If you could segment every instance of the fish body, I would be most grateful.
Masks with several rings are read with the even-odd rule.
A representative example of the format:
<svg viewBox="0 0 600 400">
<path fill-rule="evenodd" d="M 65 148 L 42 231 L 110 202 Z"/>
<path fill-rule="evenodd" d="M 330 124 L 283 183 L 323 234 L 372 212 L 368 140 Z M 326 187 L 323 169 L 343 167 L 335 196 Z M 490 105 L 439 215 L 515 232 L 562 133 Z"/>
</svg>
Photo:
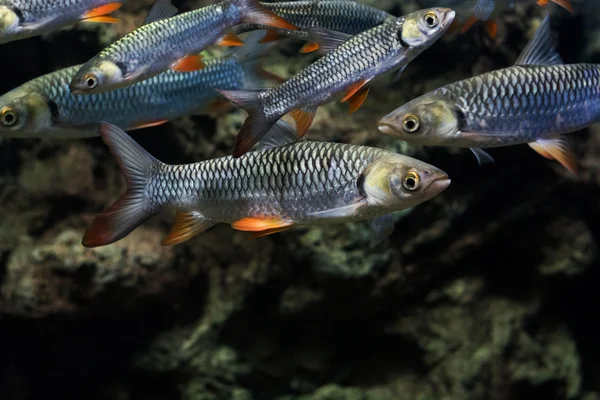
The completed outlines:
<svg viewBox="0 0 600 400">
<path fill-rule="evenodd" d="M 288 37 L 306 41 L 311 40 L 307 28 L 323 28 L 348 34 L 355 35 L 395 18 L 391 14 L 373 7 L 351 0 L 300 0 L 296 1 L 269 3 L 260 4 L 300 29 L 296 30 L 276 29 L 271 29 L 265 38 L 265 41 L 275 40 L 280 37 Z M 240 32 L 269 28 L 262 25 L 245 24 L 240 27 Z"/>
<path fill-rule="evenodd" d="M 120 8 L 124 1 L 106 0 L 0 0 L 0 44 L 31 37 L 57 30 L 81 21 L 96 22 L 117 22 L 117 20 L 106 15 Z"/>
<path fill-rule="evenodd" d="M 350 100 L 358 108 L 368 93 L 368 84 L 377 77 L 396 69 L 400 70 L 438 39 L 449 26 L 455 14 L 451 9 L 435 8 L 419 11 L 384 23 L 376 27 L 351 37 L 338 33 L 334 33 L 334 46 L 322 57 L 293 77 L 280 85 L 266 91 L 259 92 L 219 91 L 227 98 L 250 113 L 238 135 L 233 157 L 242 155 L 261 139 L 273 124 L 290 111 L 297 122 L 299 135 L 303 136 L 312 123 L 317 107 L 335 99 L 346 93 L 346 100 Z"/>
<path fill-rule="evenodd" d="M 600 119 L 600 64 L 564 64 L 554 48 L 548 17 L 546 17 L 522 53 L 514 66 L 494 71 L 446 85 L 411 101 L 381 119 L 378 127 L 382 132 L 399 137 L 408 142 L 430 145 L 477 148 L 496 147 L 527 143 L 545 157 L 556 159 L 571 171 L 575 171 L 574 158 L 561 136 L 584 128 Z"/>
<path fill-rule="evenodd" d="M 181 165 L 167 165 L 153 158 L 125 133 L 112 125 L 103 124 L 101 129 L 103 138 L 121 165 L 129 185 L 127 192 L 104 213 L 96 218 L 85 234 L 83 244 L 89 247 L 100 246 L 115 242 L 125 236 L 142 222 L 166 207 L 178 209 L 177 222 L 162 244 L 175 244 L 190 238 L 218 223 L 227 223 L 239 230 L 255 232 L 257 237 L 304 225 L 340 223 L 388 216 L 391 212 L 414 206 L 433 197 L 445 189 L 451 183 L 446 173 L 433 166 L 412 158 L 375 148 L 337 143 L 297 141 L 295 132 L 281 120 L 273 129 L 283 129 L 270 143 L 237 159 L 230 156 L 197 163 Z M 384 224 L 394 224 L 386 217 Z"/>
<path fill-rule="evenodd" d="M 228 34 L 234 26 L 244 22 L 260 21 L 267 25 L 296 29 L 258 4 L 257 0 L 225 0 L 219 3 L 166 18 L 170 13 L 152 11 L 147 23 L 106 48 L 86 63 L 74 76 L 70 84 L 71 92 L 79 94 L 86 94 L 104 92 L 131 85 L 150 78 L 169 69 L 186 72 L 200 69 L 204 67 L 199 53 L 209 46 L 218 42 L 228 45 L 243 45 L 239 38 L 229 39 Z"/>
<path fill-rule="evenodd" d="M 134 85 L 112 91 L 82 96 L 70 93 L 69 82 L 81 66 L 72 66 L 37 78 L 24 84 L 0 97 L 0 137 L 24 138 L 29 137 L 67 138 L 78 138 L 99 136 L 99 123 L 105 121 L 125 129 L 133 129 L 165 122 L 183 116 L 205 112 L 210 103 L 223 99 L 214 88 L 237 89 L 267 86 L 260 74 L 259 59 L 269 45 L 248 46 L 237 49 L 228 56 L 207 61 L 205 69 L 192 72 L 182 72 L 168 71 Z M 263 35 L 259 32 L 253 33 L 255 43 Z"/>
</svg>

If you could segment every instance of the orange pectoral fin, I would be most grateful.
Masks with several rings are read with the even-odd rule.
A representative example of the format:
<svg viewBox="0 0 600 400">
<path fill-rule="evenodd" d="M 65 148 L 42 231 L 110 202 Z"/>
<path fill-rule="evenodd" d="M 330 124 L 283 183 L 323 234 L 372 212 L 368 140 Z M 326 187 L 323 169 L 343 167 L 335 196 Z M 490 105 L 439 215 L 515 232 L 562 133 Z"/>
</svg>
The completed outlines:
<svg viewBox="0 0 600 400">
<path fill-rule="evenodd" d="M 176 214 L 176 221 L 168 235 L 162 240 L 161 245 L 166 246 L 170 246 L 184 242 L 202 233 L 211 228 L 215 223 L 202 217 L 198 212 L 184 212 L 178 211 Z"/>
<path fill-rule="evenodd" d="M 158 126 L 166 123 L 170 121 L 168 120 L 157 120 L 159 121 L 143 122 L 137 123 L 134 125 L 128 128 L 128 130 L 134 130 L 152 127 Z"/>
<path fill-rule="evenodd" d="M 244 43 L 234 32 L 230 31 L 219 40 L 216 44 L 220 46 L 231 47 L 239 47 L 244 45 Z"/>
<path fill-rule="evenodd" d="M 492 39 L 495 39 L 497 35 L 498 25 L 496 21 L 494 20 L 490 20 L 486 21 L 486 28 L 488 36 Z"/>
<path fill-rule="evenodd" d="M 295 121 L 296 122 L 297 130 L 298 137 L 303 137 L 309 129 L 315 117 L 316 109 L 310 108 L 305 108 L 303 109 L 296 109 L 291 111 L 290 114 Z"/>
<path fill-rule="evenodd" d="M 171 67 L 172 70 L 179 72 L 190 72 L 197 71 L 202 69 L 206 66 L 201 55 L 190 55 L 182 58 L 175 62 Z"/>
<path fill-rule="evenodd" d="M 362 89 L 349 99 L 349 113 L 352 114 L 358 110 L 362 105 L 366 99 L 370 90 L 370 87 L 364 87 Z"/>
<path fill-rule="evenodd" d="M 121 2 L 117 2 L 113 3 L 107 4 L 106 5 L 95 8 L 87 12 L 82 16 L 81 20 L 88 22 L 92 22 L 115 23 L 120 21 L 113 17 L 108 17 L 107 15 L 119 9 L 124 4 Z"/>
<path fill-rule="evenodd" d="M 256 232 L 252 237 L 255 238 L 283 231 L 289 229 L 294 224 L 291 221 L 276 217 L 251 217 L 247 218 L 244 218 L 233 223 L 232 228 L 242 231 L 252 232 Z"/>
<path fill-rule="evenodd" d="M 362 80 L 358 82 L 357 82 L 349 87 L 346 95 L 341 101 L 341 102 L 345 102 L 352 98 L 356 93 L 360 91 L 363 86 L 369 81 L 365 80 Z"/>
<path fill-rule="evenodd" d="M 316 42 L 307 42 L 307 43 L 303 45 L 304 46 L 300 49 L 300 53 L 308 53 L 313 52 L 319 49 L 319 44 Z"/>
<path fill-rule="evenodd" d="M 577 174 L 576 158 L 567 142 L 563 139 L 540 139 L 535 142 L 529 143 L 530 147 L 545 158 L 555 160 L 557 161 L 570 172 L 575 175 Z"/>
</svg>

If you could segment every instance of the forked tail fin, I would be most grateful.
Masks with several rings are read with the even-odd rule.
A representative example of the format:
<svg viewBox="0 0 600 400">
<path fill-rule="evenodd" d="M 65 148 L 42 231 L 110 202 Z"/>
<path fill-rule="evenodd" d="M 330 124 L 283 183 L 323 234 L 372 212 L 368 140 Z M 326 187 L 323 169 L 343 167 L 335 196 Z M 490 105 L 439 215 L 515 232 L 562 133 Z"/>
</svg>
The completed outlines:
<svg viewBox="0 0 600 400">
<path fill-rule="evenodd" d="M 149 154 L 127 134 L 118 127 L 102 122 L 100 130 L 101 136 L 118 163 L 127 181 L 127 190 L 118 200 L 101 214 L 96 217 L 85 233 L 82 242 L 85 247 L 95 247 L 107 245 L 115 242 L 126 236 L 146 220 L 158 212 L 160 207 L 150 202 L 145 189 L 152 175 L 153 169 L 161 163 Z"/>
<path fill-rule="evenodd" d="M 290 30 L 296 30 L 300 29 L 260 4 L 258 0 L 230 0 L 242 10 L 243 16 L 243 23 L 248 24 L 255 24 Z"/>
</svg>

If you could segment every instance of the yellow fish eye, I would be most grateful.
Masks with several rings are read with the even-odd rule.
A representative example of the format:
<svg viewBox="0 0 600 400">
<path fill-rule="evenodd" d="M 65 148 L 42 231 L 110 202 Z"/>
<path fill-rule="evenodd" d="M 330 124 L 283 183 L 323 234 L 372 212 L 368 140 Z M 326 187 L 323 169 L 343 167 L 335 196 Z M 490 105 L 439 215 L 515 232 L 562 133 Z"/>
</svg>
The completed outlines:
<svg viewBox="0 0 600 400">
<path fill-rule="evenodd" d="M 86 74 L 84 77 L 84 82 L 86 87 L 90 89 L 93 89 L 97 87 L 98 83 L 98 81 L 95 75 L 93 74 Z"/>
<path fill-rule="evenodd" d="M 425 16 L 424 19 L 426 23 L 429 28 L 435 28 L 438 24 L 438 18 L 436 14 L 432 12 L 428 12 Z"/>
<path fill-rule="evenodd" d="M 417 131 L 419 129 L 420 123 L 419 119 L 416 115 L 410 114 L 409 114 L 405 116 L 405 117 L 402 125 L 404 130 L 409 133 L 413 133 Z"/>
<path fill-rule="evenodd" d="M 407 190 L 412 191 L 417 190 L 419 186 L 420 182 L 420 178 L 418 174 L 414 172 L 410 171 L 405 177 L 403 181 L 403 185 Z"/>
<path fill-rule="evenodd" d="M 4 108 L 0 113 L 0 122 L 5 126 L 11 126 L 15 125 L 18 121 L 18 116 L 16 112 L 10 108 Z"/>
</svg>

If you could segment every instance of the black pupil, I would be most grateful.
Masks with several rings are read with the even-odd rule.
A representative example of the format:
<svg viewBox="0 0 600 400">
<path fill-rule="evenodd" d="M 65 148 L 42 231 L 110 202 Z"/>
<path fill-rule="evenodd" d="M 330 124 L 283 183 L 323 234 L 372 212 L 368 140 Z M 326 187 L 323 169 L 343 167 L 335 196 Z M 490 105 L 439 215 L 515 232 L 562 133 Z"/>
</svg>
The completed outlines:
<svg viewBox="0 0 600 400">
<path fill-rule="evenodd" d="M 4 115 L 4 119 L 5 123 L 10 124 L 14 122 L 15 121 L 15 117 L 12 113 L 8 113 Z"/>
<path fill-rule="evenodd" d="M 95 84 L 95 79 L 91 78 L 88 78 L 87 83 L 89 87 L 93 87 Z"/>
<path fill-rule="evenodd" d="M 407 186 L 410 188 L 414 188 L 416 184 L 415 179 L 411 177 L 408 177 L 406 181 Z"/>
<path fill-rule="evenodd" d="M 408 130 L 414 130 L 416 125 L 414 120 L 410 119 L 406 121 L 406 126 Z"/>
<path fill-rule="evenodd" d="M 435 20 L 434 18 L 430 16 L 431 17 L 427 17 L 427 23 L 429 26 L 433 26 L 435 24 Z"/>
</svg>

